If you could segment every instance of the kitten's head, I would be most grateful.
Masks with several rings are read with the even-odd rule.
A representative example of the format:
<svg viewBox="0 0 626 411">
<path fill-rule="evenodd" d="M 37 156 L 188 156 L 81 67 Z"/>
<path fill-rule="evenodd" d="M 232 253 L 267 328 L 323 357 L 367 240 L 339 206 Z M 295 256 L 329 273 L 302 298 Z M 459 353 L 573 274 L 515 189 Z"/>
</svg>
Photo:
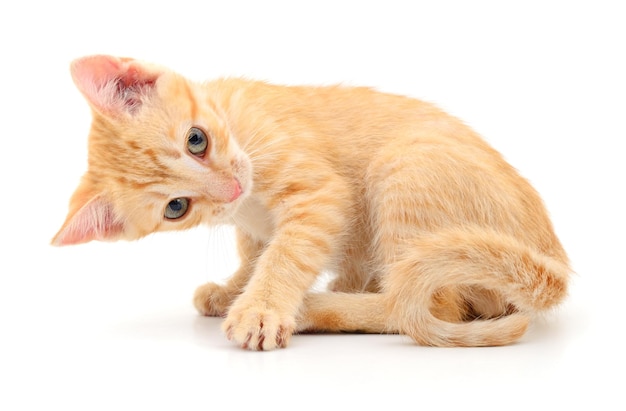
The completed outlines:
<svg viewBox="0 0 626 411">
<path fill-rule="evenodd" d="M 170 71 L 130 59 L 105 56 L 91 56 L 74 61 L 71 66 L 72 79 L 92 107 L 93 121 L 89 137 L 88 169 L 71 199 L 67 219 L 52 241 L 53 245 L 66 245 L 98 240 L 136 239 L 156 231 L 185 229 L 203 223 L 213 224 L 227 220 L 250 191 L 252 183 L 250 161 L 235 142 L 221 109 L 206 93 L 205 89 Z"/>
</svg>

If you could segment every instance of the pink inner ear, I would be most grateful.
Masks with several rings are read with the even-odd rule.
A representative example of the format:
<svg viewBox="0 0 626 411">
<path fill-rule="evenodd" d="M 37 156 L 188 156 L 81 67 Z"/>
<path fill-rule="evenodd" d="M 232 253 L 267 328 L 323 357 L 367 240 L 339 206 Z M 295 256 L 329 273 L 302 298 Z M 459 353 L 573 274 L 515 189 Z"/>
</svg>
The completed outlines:
<svg viewBox="0 0 626 411">
<path fill-rule="evenodd" d="M 94 240 L 114 240 L 123 232 L 124 228 L 123 223 L 119 221 L 114 212 L 111 204 L 100 198 L 96 198 L 89 202 L 72 215 L 69 215 L 64 225 L 54 238 L 51 244 L 59 246 L 70 245 L 88 242 Z"/>
<path fill-rule="evenodd" d="M 105 114 L 116 115 L 126 112 L 132 113 L 140 107 L 142 99 L 146 97 L 152 90 L 159 75 L 147 69 L 135 60 L 127 58 L 120 58 L 102 55 L 83 57 L 73 62 L 71 66 L 71 71 L 75 84 L 93 106 Z"/>
</svg>

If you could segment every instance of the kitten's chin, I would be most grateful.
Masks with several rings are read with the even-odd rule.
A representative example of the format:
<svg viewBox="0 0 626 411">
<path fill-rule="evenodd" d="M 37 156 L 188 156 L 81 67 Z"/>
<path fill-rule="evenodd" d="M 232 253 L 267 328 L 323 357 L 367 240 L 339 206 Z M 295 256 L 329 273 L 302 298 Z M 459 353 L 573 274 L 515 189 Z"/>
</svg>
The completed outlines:
<svg viewBox="0 0 626 411">
<path fill-rule="evenodd" d="M 248 192 L 247 192 L 242 189 L 236 196 L 234 195 L 232 199 L 225 206 L 228 216 L 228 220 L 238 213 L 241 206 L 246 200 L 248 196 Z"/>
<path fill-rule="evenodd" d="M 246 211 L 249 207 L 251 199 L 250 195 L 250 191 L 243 188 L 241 192 L 234 200 L 227 204 L 224 204 L 222 208 L 223 212 L 221 215 L 220 220 L 217 224 L 234 224 L 239 217 L 237 217 Z"/>
</svg>

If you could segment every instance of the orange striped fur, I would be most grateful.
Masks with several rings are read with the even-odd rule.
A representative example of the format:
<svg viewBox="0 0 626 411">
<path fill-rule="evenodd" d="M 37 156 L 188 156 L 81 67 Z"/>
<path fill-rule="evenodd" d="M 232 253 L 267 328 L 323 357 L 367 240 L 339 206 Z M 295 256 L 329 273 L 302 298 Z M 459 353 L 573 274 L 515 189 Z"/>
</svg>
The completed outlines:
<svg viewBox="0 0 626 411">
<path fill-rule="evenodd" d="M 566 295 L 569 273 L 568 260 L 537 193 L 502 157 L 466 125 L 431 105 L 411 98 L 377 92 L 367 88 L 333 87 L 289 87 L 239 79 L 225 79 L 198 84 L 166 69 L 132 60 L 92 55 L 72 63 L 72 78 L 93 109 L 88 169 L 71 200 L 67 219 L 52 244 L 64 245 L 96 240 L 135 239 L 157 231 L 185 229 L 200 224 L 230 223 L 236 225 L 241 267 L 225 285 L 205 284 L 197 289 L 193 302 L 202 315 L 225 316 L 223 328 L 229 339 L 250 350 L 267 350 L 286 346 L 295 331 L 356 331 L 407 334 L 420 344 L 443 346 L 487 346 L 513 343 L 524 333 L 531 317 L 560 303 Z M 326 293 L 310 293 L 309 288 L 324 269 L 336 274 Z"/>
</svg>

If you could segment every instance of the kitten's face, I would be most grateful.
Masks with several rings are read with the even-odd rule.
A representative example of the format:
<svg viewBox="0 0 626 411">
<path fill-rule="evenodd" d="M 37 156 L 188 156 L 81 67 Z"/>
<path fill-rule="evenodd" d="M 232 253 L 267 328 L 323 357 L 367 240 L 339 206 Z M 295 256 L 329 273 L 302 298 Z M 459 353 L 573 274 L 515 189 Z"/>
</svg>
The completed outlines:
<svg viewBox="0 0 626 411">
<path fill-rule="evenodd" d="M 252 188 L 250 161 L 237 145 L 222 115 L 200 88 L 176 74 L 141 65 L 135 61 L 96 56 L 75 61 L 72 69 L 75 82 L 92 106 L 94 115 L 89 141 L 88 170 L 71 200 L 68 220 L 52 242 L 59 245 L 79 243 L 96 239 L 114 240 L 120 238 L 135 239 L 156 231 L 185 229 L 202 223 L 213 224 L 228 220 Z"/>
</svg>

